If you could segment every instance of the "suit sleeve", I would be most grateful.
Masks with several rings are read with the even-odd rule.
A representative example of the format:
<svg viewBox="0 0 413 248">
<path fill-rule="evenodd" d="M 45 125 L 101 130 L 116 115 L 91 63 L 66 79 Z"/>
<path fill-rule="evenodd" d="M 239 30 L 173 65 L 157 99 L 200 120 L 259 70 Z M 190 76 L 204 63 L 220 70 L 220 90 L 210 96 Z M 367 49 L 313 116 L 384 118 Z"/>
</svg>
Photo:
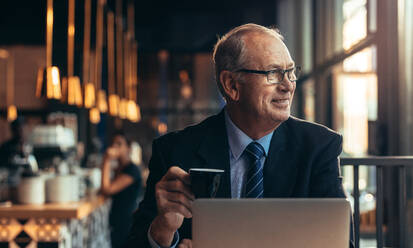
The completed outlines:
<svg viewBox="0 0 413 248">
<path fill-rule="evenodd" d="M 311 184 L 311 196 L 320 198 L 324 197 L 331 198 L 346 198 L 345 192 L 342 185 L 342 177 L 340 171 L 339 156 L 342 150 L 342 141 L 343 139 L 341 135 L 335 135 L 330 142 L 328 142 L 326 146 L 322 148 L 318 156 L 315 161 L 314 168 L 312 175 Z M 353 222 L 352 213 L 350 213 L 350 242 L 349 247 L 354 248 L 354 237 Z"/>
<path fill-rule="evenodd" d="M 346 197 L 342 186 L 342 179 L 340 171 L 339 161 L 338 157 L 342 150 L 342 136 L 334 135 L 329 142 L 325 144 L 318 150 L 318 154 L 314 161 L 311 178 L 310 187 L 310 193 L 312 197 L 319 197 L 344 198 Z"/>
<path fill-rule="evenodd" d="M 155 196 L 155 187 L 156 183 L 160 180 L 167 171 L 167 167 L 162 156 L 158 142 L 155 140 L 152 146 L 152 156 L 148 166 L 150 171 L 147 182 L 147 186 L 144 198 L 140 204 L 138 210 L 134 214 L 133 219 L 134 217 L 133 223 L 128 239 L 127 243 L 124 247 L 132 248 L 133 247 L 151 247 L 147 235 L 149 227 L 153 220 L 157 214 L 157 208 Z"/>
</svg>

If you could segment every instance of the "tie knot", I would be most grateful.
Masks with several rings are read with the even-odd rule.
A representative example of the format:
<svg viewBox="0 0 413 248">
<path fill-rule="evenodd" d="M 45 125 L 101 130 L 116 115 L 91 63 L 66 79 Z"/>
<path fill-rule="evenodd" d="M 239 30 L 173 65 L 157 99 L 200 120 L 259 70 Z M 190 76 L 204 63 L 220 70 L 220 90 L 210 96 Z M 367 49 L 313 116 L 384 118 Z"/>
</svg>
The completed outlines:
<svg viewBox="0 0 413 248">
<path fill-rule="evenodd" d="M 245 151 L 252 156 L 256 160 L 260 159 L 265 155 L 265 151 L 263 147 L 259 143 L 255 142 L 251 142 L 246 148 Z"/>
</svg>

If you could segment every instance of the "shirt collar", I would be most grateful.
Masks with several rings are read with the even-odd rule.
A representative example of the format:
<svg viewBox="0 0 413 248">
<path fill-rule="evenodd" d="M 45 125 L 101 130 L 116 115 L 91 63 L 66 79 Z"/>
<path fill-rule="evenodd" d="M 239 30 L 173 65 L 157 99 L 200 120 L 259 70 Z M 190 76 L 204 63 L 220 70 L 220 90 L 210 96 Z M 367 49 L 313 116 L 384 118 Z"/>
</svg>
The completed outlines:
<svg viewBox="0 0 413 248">
<path fill-rule="evenodd" d="M 257 140 L 252 139 L 241 130 L 233 123 L 226 110 L 225 111 L 225 119 L 226 127 L 228 138 L 229 146 L 231 153 L 236 161 L 242 154 L 245 149 L 250 143 L 254 141 L 260 144 L 264 148 L 265 152 L 265 156 L 267 156 L 269 148 L 273 134 L 273 130 L 272 132 Z"/>
</svg>

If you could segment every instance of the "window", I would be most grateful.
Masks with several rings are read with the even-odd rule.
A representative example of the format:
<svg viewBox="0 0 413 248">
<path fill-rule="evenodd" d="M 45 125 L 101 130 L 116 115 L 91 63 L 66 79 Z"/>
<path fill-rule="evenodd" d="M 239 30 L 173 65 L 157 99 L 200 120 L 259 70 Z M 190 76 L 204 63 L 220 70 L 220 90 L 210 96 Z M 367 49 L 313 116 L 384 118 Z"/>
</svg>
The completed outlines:
<svg viewBox="0 0 413 248">
<path fill-rule="evenodd" d="M 377 94 L 377 62 L 376 49 L 375 45 L 371 45 L 343 60 L 334 76 L 333 94 L 335 106 L 333 108 L 333 128 L 343 135 L 343 151 L 344 155 L 353 156 L 365 156 L 368 152 L 368 130 L 369 122 L 373 122 L 377 120 L 377 107 L 378 103 Z M 357 44 L 368 36 L 368 29 L 367 0 L 345 0 L 343 4 L 343 27 L 342 40 L 343 48 L 346 52 Z M 361 214 L 367 215 L 375 209 L 375 202 L 374 195 L 376 191 L 375 182 L 375 167 L 370 168 L 361 166 L 359 170 L 360 208 Z M 344 167 L 342 170 L 344 178 L 343 185 L 347 192 L 351 193 L 353 189 L 353 167 Z M 361 222 L 361 234 L 368 232 L 374 234 L 374 225 L 373 229 L 365 223 Z M 365 239 L 364 242 L 370 242 Z"/>
</svg>

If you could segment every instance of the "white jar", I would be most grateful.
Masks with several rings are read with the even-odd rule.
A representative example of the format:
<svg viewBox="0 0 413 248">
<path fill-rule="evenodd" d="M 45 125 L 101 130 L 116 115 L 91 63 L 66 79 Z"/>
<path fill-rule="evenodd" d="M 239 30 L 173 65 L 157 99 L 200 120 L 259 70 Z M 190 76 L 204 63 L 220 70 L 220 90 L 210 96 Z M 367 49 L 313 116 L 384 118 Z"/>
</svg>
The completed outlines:
<svg viewBox="0 0 413 248">
<path fill-rule="evenodd" d="M 79 200 L 79 181 L 78 176 L 72 175 L 66 175 L 62 176 L 57 176 L 54 178 L 48 179 L 46 183 L 46 194 L 47 202 L 61 203 L 70 202 L 74 202 Z"/>
<path fill-rule="evenodd" d="M 24 204 L 43 204 L 45 201 L 45 182 L 43 177 L 37 176 L 35 177 L 28 177 L 22 178 L 19 185 L 18 186 L 18 202 Z"/>
</svg>

